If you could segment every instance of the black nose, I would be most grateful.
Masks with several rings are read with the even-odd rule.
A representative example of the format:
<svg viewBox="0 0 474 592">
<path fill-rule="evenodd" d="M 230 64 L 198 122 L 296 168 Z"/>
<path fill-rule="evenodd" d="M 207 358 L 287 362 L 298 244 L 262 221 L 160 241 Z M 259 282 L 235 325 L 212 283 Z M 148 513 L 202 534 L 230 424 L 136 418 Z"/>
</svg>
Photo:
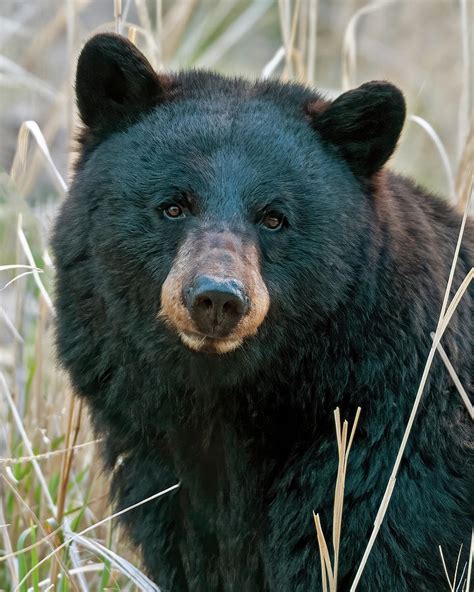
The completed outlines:
<svg viewBox="0 0 474 592">
<path fill-rule="evenodd" d="M 216 337 L 226 337 L 248 310 L 249 302 L 243 284 L 236 279 L 222 278 L 217 278 L 206 276 L 198 276 L 191 286 L 185 290 L 185 301 L 191 316 L 199 331 L 209 336 Z"/>
</svg>

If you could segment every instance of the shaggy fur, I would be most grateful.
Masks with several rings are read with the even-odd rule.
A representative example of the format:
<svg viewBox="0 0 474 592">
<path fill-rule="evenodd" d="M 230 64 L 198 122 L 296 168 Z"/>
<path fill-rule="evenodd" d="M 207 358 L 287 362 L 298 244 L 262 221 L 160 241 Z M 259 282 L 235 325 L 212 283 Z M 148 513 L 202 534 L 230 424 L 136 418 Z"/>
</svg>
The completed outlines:
<svg viewBox="0 0 474 592">
<path fill-rule="evenodd" d="M 307 592 L 321 589 L 320 568 L 312 511 L 321 512 L 324 530 L 329 534 L 338 458 L 332 413 L 336 405 L 350 421 L 359 405 L 363 412 L 349 459 L 343 522 L 338 591 L 348 591 L 366 544 L 409 416 L 436 324 L 461 222 L 459 215 L 444 201 L 382 168 L 396 145 L 406 111 L 401 93 L 388 83 L 368 83 L 331 103 L 301 85 L 231 79 L 200 71 L 158 77 L 131 44 L 114 35 L 97 35 L 87 44 L 79 60 L 76 90 L 85 128 L 75 177 L 56 224 L 53 241 L 57 267 L 57 350 L 79 396 L 87 401 L 97 433 L 105 436 L 104 462 L 113 473 L 112 494 L 121 509 L 180 481 L 179 489 L 122 516 L 134 541 L 141 548 L 146 568 L 163 591 L 262 591 Z M 437 546 L 441 545 L 451 569 L 460 544 L 469 540 L 472 520 L 472 424 L 443 364 L 436 356 L 392 499 L 359 588 L 362 592 L 447 590 Z M 221 355 L 187 349 L 174 329 L 159 316 L 161 289 L 186 238 L 225 229 L 259 250 L 259 270 L 269 292 L 270 308 L 257 332 L 236 350 Z M 464 296 L 441 342 L 466 389 L 471 389 L 472 292 Z M 454 279 L 452 295 L 473 264 L 472 227 L 467 228 Z M 163 206 L 181 200 L 183 195 L 193 194 L 194 207 L 183 220 L 164 218 Z M 259 225 L 259 212 L 270 209 L 285 216 L 285 226 L 273 233 Z"/>
</svg>

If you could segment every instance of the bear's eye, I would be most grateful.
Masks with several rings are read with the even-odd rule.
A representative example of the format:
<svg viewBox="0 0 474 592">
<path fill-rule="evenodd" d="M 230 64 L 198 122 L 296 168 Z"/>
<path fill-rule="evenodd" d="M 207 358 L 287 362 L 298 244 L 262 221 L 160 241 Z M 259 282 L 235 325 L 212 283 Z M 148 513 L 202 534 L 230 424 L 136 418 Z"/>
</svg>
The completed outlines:
<svg viewBox="0 0 474 592">
<path fill-rule="evenodd" d="M 264 214 L 260 222 L 266 229 L 274 231 L 279 230 L 283 225 L 285 219 L 283 215 L 275 212 L 271 212 Z"/>
<path fill-rule="evenodd" d="M 169 219 L 175 219 L 180 218 L 185 216 L 185 213 L 182 207 L 178 205 L 174 204 L 168 206 L 163 209 L 163 216 Z"/>
</svg>

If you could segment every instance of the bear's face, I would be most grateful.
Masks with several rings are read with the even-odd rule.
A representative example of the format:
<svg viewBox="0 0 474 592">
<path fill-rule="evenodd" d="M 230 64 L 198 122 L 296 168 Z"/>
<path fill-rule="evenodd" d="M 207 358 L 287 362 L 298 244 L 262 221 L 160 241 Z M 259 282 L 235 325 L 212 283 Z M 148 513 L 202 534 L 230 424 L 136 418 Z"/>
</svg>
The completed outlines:
<svg viewBox="0 0 474 592">
<path fill-rule="evenodd" d="M 125 131 L 115 133 L 98 146 L 79 177 L 87 179 L 87 187 L 82 183 L 81 192 L 99 195 L 92 212 L 91 241 L 100 257 L 102 278 L 110 277 L 111 291 L 126 289 L 133 290 L 150 291 L 147 302 L 153 302 L 153 310 L 145 310 L 180 336 L 184 344 L 194 350 L 221 353 L 231 351 L 256 334 L 271 307 L 275 322 L 300 331 L 310 317 L 324 318 L 344 297 L 344 290 L 353 281 L 348 246 L 357 243 L 354 202 L 364 199 L 354 179 L 344 173 L 344 164 L 327 155 L 302 113 L 300 121 L 292 121 L 271 104 L 251 100 L 230 117 L 228 100 L 214 102 L 209 111 L 192 102 L 177 102 L 158 108 Z M 335 240 L 341 225 L 347 228 L 342 238 Z"/>
<path fill-rule="evenodd" d="M 165 335 L 179 337 L 183 348 L 201 355 L 227 354 L 251 348 L 254 340 L 272 345 L 286 335 L 315 330 L 315 323 L 327 320 L 350 296 L 366 244 L 371 207 L 362 180 L 371 178 L 394 149 L 403 120 L 404 106 L 400 93 L 389 84 L 377 83 L 347 93 L 331 104 L 306 89 L 269 83 L 251 84 L 204 73 L 159 78 L 135 48 L 115 35 L 98 35 L 87 44 L 79 61 L 77 87 L 78 103 L 86 128 L 85 146 L 73 187 L 77 200 L 82 200 L 90 223 L 88 236 L 105 302 L 125 302 L 123 323 L 141 323 Z"/>
</svg>

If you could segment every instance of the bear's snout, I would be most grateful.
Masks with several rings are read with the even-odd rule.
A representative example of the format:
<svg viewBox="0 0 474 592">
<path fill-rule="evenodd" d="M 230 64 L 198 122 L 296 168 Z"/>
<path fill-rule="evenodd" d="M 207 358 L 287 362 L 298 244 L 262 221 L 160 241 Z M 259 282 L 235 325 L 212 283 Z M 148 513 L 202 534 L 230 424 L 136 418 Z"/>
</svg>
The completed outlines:
<svg viewBox="0 0 474 592">
<path fill-rule="evenodd" d="M 222 278 L 205 275 L 199 275 L 191 284 L 184 289 L 183 298 L 191 317 L 199 331 L 208 337 L 226 337 L 236 326 L 243 316 L 248 312 L 250 302 L 242 282 L 236 279 Z"/>
<path fill-rule="evenodd" d="M 190 234 L 179 249 L 169 273 L 162 287 L 159 317 L 177 332 L 186 346 L 196 351 L 221 354 L 235 350 L 248 338 L 256 334 L 268 311 L 270 303 L 269 293 L 261 274 L 258 251 L 255 243 L 236 233 L 226 230 L 207 230 Z"/>
</svg>

